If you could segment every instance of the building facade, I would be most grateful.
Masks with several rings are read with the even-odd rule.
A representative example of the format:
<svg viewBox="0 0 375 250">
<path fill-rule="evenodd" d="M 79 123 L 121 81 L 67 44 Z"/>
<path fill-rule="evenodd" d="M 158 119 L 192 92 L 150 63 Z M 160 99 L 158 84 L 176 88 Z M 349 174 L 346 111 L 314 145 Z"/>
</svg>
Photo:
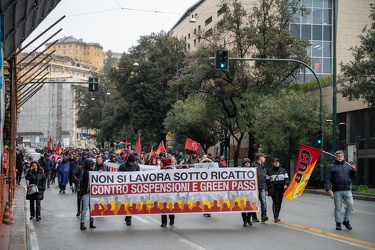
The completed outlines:
<svg viewBox="0 0 375 250">
<path fill-rule="evenodd" d="M 89 131 L 85 128 L 77 128 L 76 124 L 77 116 L 77 109 L 76 107 L 74 85 L 81 85 L 80 82 L 88 88 L 88 78 L 92 76 L 92 72 L 97 72 L 103 68 L 104 62 L 104 56 L 101 45 L 97 44 L 85 43 L 72 37 L 59 39 L 59 42 L 49 48 L 46 52 L 48 55 L 55 47 L 55 52 L 52 56 L 52 60 L 49 62 L 48 71 L 45 82 L 42 88 L 23 104 L 19 109 L 19 115 L 17 127 L 17 134 L 18 142 L 33 147 L 43 147 L 48 145 L 50 137 L 55 145 L 60 141 L 65 147 L 92 147 L 92 142 L 85 136 Z M 30 55 L 26 60 L 21 63 L 24 65 L 31 64 L 23 68 L 20 74 L 24 78 L 19 81 L 27 83 L 26 80 L 32 72 L 32 68 L 39 63 L 40 59 L 34 57 L 38 55 Z M 25 85 L 24 91 L 32 91 L 33 83 Z M 34 82 L 41 80 L 39 76 L 32 81 Z"/>
<path fill-rule="evenodd" d="M 57 43 L 46 49 L 46 53 L 51 53 L 54 49 L 55 51 L 54 55 L 61 57 L 67 57 L 71 58 L 74 62 L 79 64 L 81 63 L 90 65 L 96 67 L 96 71 L 102 69 L 104 64 L 104 58 L 103 47 L 98 43 L 89 43 L 85 42 L 81 39 L 77 39 L 71 36 L 70 36 L 59 39 Z M 48 47 L 51 44 L 47 42 L 46 46 Z"/>
</svg>

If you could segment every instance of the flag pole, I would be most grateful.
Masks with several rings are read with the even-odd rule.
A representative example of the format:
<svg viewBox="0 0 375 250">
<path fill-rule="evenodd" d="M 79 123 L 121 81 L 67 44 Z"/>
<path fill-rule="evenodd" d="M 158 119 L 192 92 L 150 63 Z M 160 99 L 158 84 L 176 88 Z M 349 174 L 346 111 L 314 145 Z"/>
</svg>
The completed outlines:
<svg viewBox="0 0 375 250">
<path fill-rule="evenodd" d="M 328 152 L 322 150 L 322 153 L 324 153 L 333 157 L 335 157 L 335 155 Z M 346 164 L 347 163 L 350 167 L 351 166 L 353 165 L 348 162 L 344 160 Z"/>
</svg>

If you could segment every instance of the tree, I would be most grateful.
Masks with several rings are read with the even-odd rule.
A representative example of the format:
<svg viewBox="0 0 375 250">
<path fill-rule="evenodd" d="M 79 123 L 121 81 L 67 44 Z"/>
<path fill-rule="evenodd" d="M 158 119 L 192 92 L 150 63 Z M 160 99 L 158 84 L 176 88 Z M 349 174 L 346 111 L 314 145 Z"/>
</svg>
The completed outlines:
<svg viewBox="0 0 375 250">
<path fill-rule="evenodd" d="M 214 115 L 215 110 L 209 107 L 208 105 L 202 97 L 196 94 L 197 95 L 190 95 L 185 101 L 178 101 L 168 113 L 164 123 L 166 129 L 173 132 L 174 136 L 174 147 L 180 151 L 184 150 L 185 141 L 188 137 L 200 143 L 204 152 L 207 152 L 208 148 L 215 145 L 218 140 L 218 135 L 222 130 L 219 123 L 215 122 Z"/>
<path fill-rule="evenodd" d="M 253 114 L 252 131 L 254 136 L 260 144 L 258 146 L 271 157 L 280 158 L 284 166 L 289 166 L 289 159 L 294 159 L 298 155 L 299 145 L 303 144 L 317 147 L 315 134 L 319 127 L 319 115 L 320 111 L 319 104 L 319 100 L 316 96 L 312 96 L 299 91 L 291 91 L 286 89 L 274 95 L 262 96 L 258 96 L 258 105 L 245 112 Z M 326 141 L 330 141 L 331 129 L 329 126 L 325 126 L 324 136 Z M 328 119 L 330 115 L 326 107 L 324 110 L 324 117 Z"/>
<path fill-rule="evenodd" d="M 110 80 L 114 83 L 121 96 L 121 102 L 125 104 L 123 112 L 127 115 L 125 120 L 118 112 L 116 119 L 118 123 L 123 123 L 128 129 L 125 133 L 128 140 L 135 140 L 138 133 L 142 134 L 142 145 L 146 148 L 159 145 L 161 139 L 165 138 L 166 132 L 163 123 L 167 113 L 172 107 L 176 100 L 175 93 L 171 88 L 171 82 L 175 81 L 177 64 L 182 65 L 182 61 L 184 57 L 184 43 L 171 35 L 163 31 L 159 33 L 143 36 L 139 39 L 138 44 L 130 49 L 128 54 L 123 54 L 117 67 L 112 69 L 109 75 Z"/>
<path fill-rule="evenodd" d="M 359 36 L 361 45 L 350 49 L 353 51 L 354 61 L 348 63 L 342 66 L 342 71 L 344 72 L 344 76 L 349 79 L 349 85 L 343 84 L 343 88 L 339 91 L 343 96 L 348 98 L 348 100 L 357 100 L 363 97 L 363 102 L 368 104 L 370 108 L 375 108 L 375 35 L 375 4 L 370 4 L 371 11 L 370 18 L 373 21 L 370 27 L 365 26 L 362 31 L 363 35 Z"/>
<path fill-rule="evenodd" d="M 180 85 L 185 86 L 185 92 L 198 92 L 210 101 L 211 105 L 215 107 L 215 121 L 228 130 L 237 145 L 232 145 L 234 162 L 236 166 L 240 150 L 240 146 L 244 137 L 250 130 L 251 121 L 244 119 L 242 109 L 250 107 L 251 103 L 245 103 L 241 101 L 247 92 L 270 94 L 291 83 L 298 72 L 299 65 L 286 63 L 262 63 L 254 64 L 247 61 L 229 61 L 229 71 L 216 72 L 212 60 L 207 59 L 214 54 L 216 49 L 221 48 L 220 43 L 224 39 L 230 46 L 230 57 L 250 57 L 254 55 L 258 57 L 269 58 L 289 58 L 293 56 L 307 61 L 306 50 L 307 43 L 291 36 L 286 28 L 289 21 L 298 9 L 298 1 L 276 0 L 260 0 L 250 15 L 244 9 L 238 0 L 232 1 L 223 1 L 221 5 L 223 16 L 222 21 L 218 23 L 216 29 L 207 31 L 203 30 L 196 35 L 206 41 L 196 52 L 188 55 L 185 61 L 187 67 L 181 71 Z"/>
</svg>

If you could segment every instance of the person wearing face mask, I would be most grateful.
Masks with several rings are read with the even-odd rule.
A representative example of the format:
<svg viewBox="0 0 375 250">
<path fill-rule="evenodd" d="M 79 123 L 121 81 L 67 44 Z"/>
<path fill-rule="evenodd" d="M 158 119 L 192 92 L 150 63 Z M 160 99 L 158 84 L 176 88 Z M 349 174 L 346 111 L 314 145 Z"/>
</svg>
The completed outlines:
<svg viewBox="0 0 375 250">
<path fill-rule="evenodd" d="M 27 200 L 30 200 L 30 220 L 34 219 L 36 215 L 36 221 L 40 221 L 41 219 L 41 202 L 44 198 L 44 192 L 46 188 L 46 178 L 44 174 L 43 168 L 41 167 L 37 161 L 32 161 L 30 164 L 30 168 L 27 169 L 25 179 L 28 180 L 29 184 L 33 184 L 37 185 L 38 189 L 38 192 L 33 194 L 27 194 L 26 197 Z"/>
<path fill-rule="evenodd" d="M 70 167 L 70 163 L 67 156 L 64 156 L 62 160 L 62 161 L 59 162 L 57 167 L 58 179 L 59 186 L 60 190 L 59 193 L 65 193 L 66 187 L 69 181 Z"/>
</svg>

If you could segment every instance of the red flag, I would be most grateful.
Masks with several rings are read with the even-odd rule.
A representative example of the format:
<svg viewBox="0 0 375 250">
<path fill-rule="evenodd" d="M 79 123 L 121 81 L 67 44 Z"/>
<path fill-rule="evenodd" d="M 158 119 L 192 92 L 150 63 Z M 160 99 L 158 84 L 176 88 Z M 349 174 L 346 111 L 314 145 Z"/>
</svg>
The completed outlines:
<svg viewBox="0 0 375 250">
<path fill-rule="evenodd" d="M 62 150 L 62 147 L 60 141 L 59 141 L 57 145 L 58 154 L 61 154 Z"/>
<path fill-rule="evenodd" d="M 156 153 L 159 154 L 162 152 L 164 152 L 166 149 L 164 143 L 163 139 L 159 145 L 158 149 Z"/>
<path fill-rule="evenodd" d="M 151 149 L 150 156 L 155 156 L 154 150 L 152 146 Z"/>
<path fill-rule="evenodd" d="M 51 136 L 49 140 L 49 146 L 51 150 L 53 146 L 53 142 Z"/>
<path fill-rule="evenodd" d="M 198 154 L 199 154 L 200 148 L 200 144 L 197 142 L 189 138 L 187 138 L 186 141 L 185 145 L 185 149 L 188 150 L 194 151 Z"/>
<path fill-rule="evenodd" d="M 141 148 L 142 150 L 140 135 L 138 135 L 138 139 L 135 150 L 136 153 L 141 153 Z"/>
<path fill-rule="evenodd" d="M 287 199 L 292 200 L 301 195 L 303 192 L 314 169 L 316 163 L 322 151 L 321 150 L 304 145 L 300 145 L 298 160 L 295 173 L 292 179 L 288 188 L 285 192 L 284 195 Z"/>
</svg>

